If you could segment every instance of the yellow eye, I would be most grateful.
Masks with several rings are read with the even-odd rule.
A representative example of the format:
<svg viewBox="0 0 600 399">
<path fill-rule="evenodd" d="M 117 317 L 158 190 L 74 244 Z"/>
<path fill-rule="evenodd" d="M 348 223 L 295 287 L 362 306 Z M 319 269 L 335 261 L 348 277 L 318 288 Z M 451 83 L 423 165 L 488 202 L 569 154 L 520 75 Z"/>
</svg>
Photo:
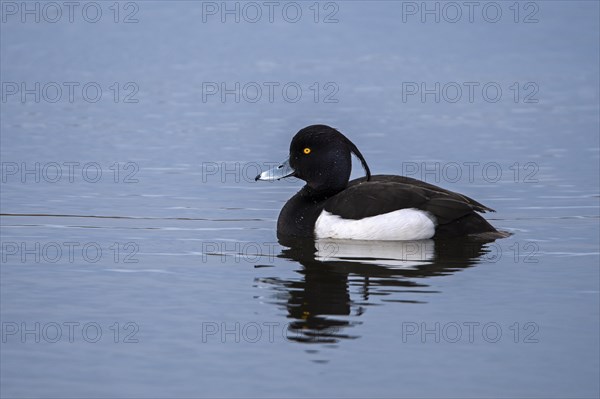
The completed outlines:
<svg viewBox="0 0 600 399">
<path fill-rule="evenodd" d="M 311 150 L 311 149 L 307 147 L 308 148 L 304 148 L 303 152 L 305 153 L 303 154 L 310 154 Z"/>
</svg>

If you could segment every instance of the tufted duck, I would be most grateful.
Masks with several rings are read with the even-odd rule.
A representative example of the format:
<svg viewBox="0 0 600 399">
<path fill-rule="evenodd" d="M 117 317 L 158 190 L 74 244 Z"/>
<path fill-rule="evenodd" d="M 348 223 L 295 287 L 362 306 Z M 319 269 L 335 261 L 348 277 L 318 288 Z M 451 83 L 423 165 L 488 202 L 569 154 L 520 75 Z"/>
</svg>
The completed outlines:
<svg viewBox="0 0 600 399">
<path fill-rule="evenodd" d="M 477 236 L 492 239 L 506 237 L 506 233 L 497 230 L 476 212 L 488 212 L 493 210 L 468 197 L 413 178 L 393 175 L 371 175 L 366 161 L 356 146 L 346 137 L 334 128 L 324 125 L 313 125 L 300 130 L 291 141 L 289 159 L 280 165 L 257 176 L 255 180 L 276 180 L 293 176 L 305 181 L 306 185 L 285 204 L 278 218 L 277 237 L 299 237 L 367 240 L 413 240 L 467 236 Z M 350 181 L 352 152 L 357 156 L 366 172 L 366 176 Z"/>
</svg>

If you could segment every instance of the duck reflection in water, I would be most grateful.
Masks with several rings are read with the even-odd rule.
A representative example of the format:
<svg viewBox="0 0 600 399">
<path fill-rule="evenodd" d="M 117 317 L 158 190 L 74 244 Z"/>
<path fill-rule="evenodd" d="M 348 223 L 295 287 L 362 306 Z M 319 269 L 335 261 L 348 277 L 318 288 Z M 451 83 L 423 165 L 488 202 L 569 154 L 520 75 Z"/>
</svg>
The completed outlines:
<svg viewBox="0 0 600 399">
<path fill-rule="evenodd" d="M 340 240 L 319 240 L 286 238 L 279 243 L 286 247 L 277 257 L 296 261 L 302 265 L 302 269 L 297 271 L 302 277 L 298 279 L 262 278 L 257 281 L 261 284 L 268 284 L 274 289 L 273 298 L 286 309 L 290 320 L 287 337 L 291 340 L 307 343 L 335 343 L 343 339 L 354 339 L 360 337 L 351 333 L 351 327 L 361 323 L 355 318 L 362 315 L 368 306 L 389 302 L 412 304 L 426 303 L 418 298 L 419 294 L 431 294 L 437 291 L 428 290 L 424 278 L 448 275 L 481 263 L 494 263 L 499 257 L 499 248 L 492 240 L 461 238 L 396 242 Z"/>
</svg>

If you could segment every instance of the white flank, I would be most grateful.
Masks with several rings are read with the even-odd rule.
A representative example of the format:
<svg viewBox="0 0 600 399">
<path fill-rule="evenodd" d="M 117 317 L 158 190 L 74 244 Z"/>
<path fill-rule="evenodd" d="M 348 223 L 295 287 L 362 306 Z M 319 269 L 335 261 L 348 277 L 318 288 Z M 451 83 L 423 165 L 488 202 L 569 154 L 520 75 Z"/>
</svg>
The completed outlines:
<svg viewBox="0 0 600 399">
<path fill-rule="evenodd" d="M 358 220 L 346 219 L 323 210 L 315 224 L 315 236 L 319 239 L 324 238 L 391 241 L 404 240 L 418 240 L 431 238 L 435 234 L 436 218 L 428 212 L 411 208 L 407 208 Z"/>
</svg>

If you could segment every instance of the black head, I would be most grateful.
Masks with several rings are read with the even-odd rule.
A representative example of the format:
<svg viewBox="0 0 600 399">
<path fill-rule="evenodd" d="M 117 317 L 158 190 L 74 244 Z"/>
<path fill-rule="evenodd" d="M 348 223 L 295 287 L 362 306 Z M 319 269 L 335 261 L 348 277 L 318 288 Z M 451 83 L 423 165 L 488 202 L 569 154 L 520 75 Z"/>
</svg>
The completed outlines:
<svg viewBox="0 0 600 399">
<path fill-rule="evenodd" d="M 337 130 L 326 125 L 313 125 L 301 129 L 294 137 L 290 146 L 289 164 L 294 171 L 294 176 L 307 182 L 307 186 L 318 192 L 339 192 L 345 188 L 350 177 L 352 165 L 351 160 L 352 152 L 360 159 L 368 180 L 370 179 L 370 170 L 364 158 L 358 149 L 350 140 Z"/>
</svg>

